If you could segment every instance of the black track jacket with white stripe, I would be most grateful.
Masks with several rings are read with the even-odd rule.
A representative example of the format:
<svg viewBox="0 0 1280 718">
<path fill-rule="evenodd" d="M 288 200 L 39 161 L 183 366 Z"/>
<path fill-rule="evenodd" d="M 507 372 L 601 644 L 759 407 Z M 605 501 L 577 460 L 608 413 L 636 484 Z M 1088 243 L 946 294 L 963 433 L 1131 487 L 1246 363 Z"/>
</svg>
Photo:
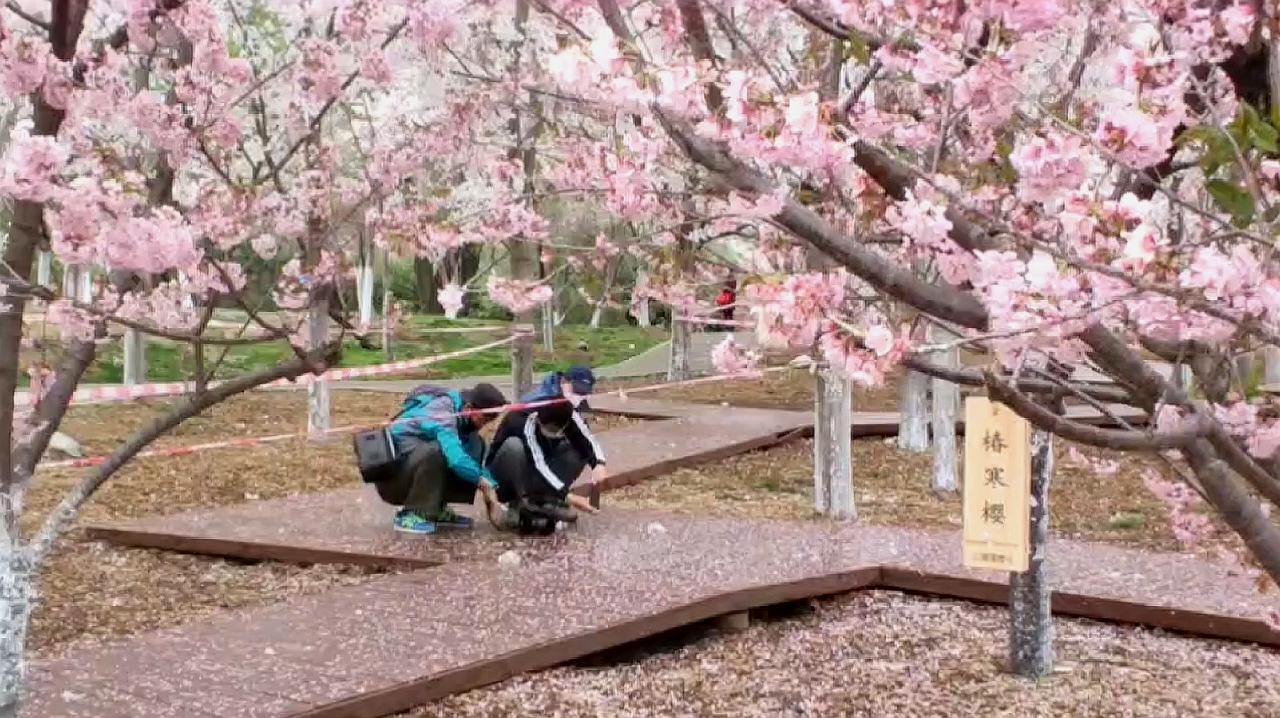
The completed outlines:
<svg viewBox="0 0 1280 718">
<path fill-rule="evenodd" d="M 553 481 L 544 458 L 552 452 L 554 439 L 547 438 L 537 427 L 537 410 L 509 412 L 499 426 L 493 440 L 490 454 L 491 458 L 508 438 L 515 437 L 524 445 L 527 454 L 539 471 L 558 491 L 561 487 L 554 486 L 558 481 Z M 574 449 L 591 468 L 607 463 L 602 448 L 576 409 L 565 429 L 563 440 L 567 440 Z"/>
</svg>

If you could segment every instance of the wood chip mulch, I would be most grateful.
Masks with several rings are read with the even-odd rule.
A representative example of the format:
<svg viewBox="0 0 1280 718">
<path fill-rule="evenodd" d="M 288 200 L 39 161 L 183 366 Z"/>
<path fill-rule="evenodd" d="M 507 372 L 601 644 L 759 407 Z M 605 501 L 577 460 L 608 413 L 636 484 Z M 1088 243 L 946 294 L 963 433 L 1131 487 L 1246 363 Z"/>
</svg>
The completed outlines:
<svg viewBox="0 0 1280 718">
<path fill-rule="evenodd" d="M 95 641 L 188 622 L 218 610 L 268 604 L 294 596 L 363 581 L 376 572 L 347 566 L 302 566 L 272 562 L 245 563 L 177 553 L 118 547 L 85 540 L 77 529 L 65 536 L 40 573 L 37 608 L 32 623 L 28 646 L 40 656 L 59 652 L 80 641 Z M 128 519 L 357 486 L 348 437 L 341 436 L 318 446 L 301 439 L 259 447 L 209 451 L 183 456 L 133 461 L 96 494 L 79 517 L 82 523 Z M 259 392 L 238 397 L 187 423 L 158 442 L 157 446 L 176 446 L 228 438 L 305 431 L 305 397 L 299 392 Z M 135 429 L 166 411 L 165 402 L 74 407 L 63 429 L 83 443 L 89 455 L 112 450 Z M 333 425 L 378 423 L 396 412 L 401 395 L 352 391 L 333 394 Z M 29 532 L 83 474 L 84 469 L 40 470 L 27 496 L 23 525 Z M 619 417 L 595 417 L 590 420 L 600 430 L 637 421 Z"/>
<path fill-rule="evenodd" d="M 812 603 L 796 615 L 754 622 L 746 631 L 727 634 L 705 629 L 615 652 L 609 661 L 598 659 L 514 678 L 497 685 L 444 699 L 403 715 L 414 718 L 432 718 L 464 715 L 479 718 L 538 715 L 574 718 L 597 716 L 660 717 L 731 716 L 737 718 L 801 716 L 952 718 L 1096 717 L 1163 718 L 1174 716 L 1213 716 L 1223 718 L 1263 718 L 1280 714 L 1280 652 L 1245 645 L 1180 637 L 1159 632 L 1071 619 L 1056 620 L 1056 671 L 1038 682 L 1005 673 L 1007 614 L 1005 609 L 880 591 L 853 594 Z"/>
</svg>

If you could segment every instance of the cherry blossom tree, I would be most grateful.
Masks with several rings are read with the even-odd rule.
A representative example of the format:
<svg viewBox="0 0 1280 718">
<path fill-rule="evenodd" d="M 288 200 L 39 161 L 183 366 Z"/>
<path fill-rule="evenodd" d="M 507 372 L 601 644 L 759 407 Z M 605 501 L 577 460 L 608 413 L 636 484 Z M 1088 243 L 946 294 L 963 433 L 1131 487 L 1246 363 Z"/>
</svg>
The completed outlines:
<svg viewBox="0 0 1280 718">
<path fill-rule="evenodd" d="M 877 384 L 896 366 L 985 390 L 1041 429 L 1077 443 L 1154 455 L 1186 493 L 1161 489 L 1184 536 L 1204 530 L 1185 519 L 1192 495 L 1239 535 L 1253 564 L 1273 581 L 1280 577 L 1280 528 L 1268 517 L 1280 496 L 1280 411 L 1235 360 L 1277 346 L 1278 268 L 1273 258 L 1280 96 L 1275 8 L 1252 0 L 1013 0 L 1008 2 L 811 0 L 687 0 L 620 4 L 609 0 L 543 0 L 535 8 L 556 21 L 558 50 L 546 60 L 553 87 L 526 80 L 520 91 L 553 94 L 580 117 L 577 148 L 597 147 L 593 160 L 560 159 L 582 185 L 582 173 L 600 166 L 595 188 L 640 222 L 711 229 L 743 220 L 755 224 L 761 269 L 745 293 L 763 339 L 822 356 L 859 384 Z M 1111 415 L 1114 429 L 1067 420 L 1056 408 L 1065 398 Z M 936 362 L 933 354 L 962 347 L 987 352 L 987 366 L 962 369 Z M 843 271 L 803 271 L 795 258 L 808 246 L 832 259 Z M 1192 368 L 1192 386 L 1170 380 L 1152 358 Z M 1073 381 L 1071 369 L 1086 363 L 1109 379 L 1106 385 Z M 1153 420 L 1136 428 L 1114 412 L 1118 406 L 1136 407 Z M 621 141 L 601 148 L 592 127 L 617 126 Z M 838 75 L 839 96 L 824 100 L 823 81 Z M 678 292 L 680 280 L 659 283 L 661 291 Z"/>
<path fill-rule="evenodd" d="M 18 119 L 0 163 L 0 194 L 12 208 L 0 274 L 0 716 L 17 715 L 24 636 L 35 598 L 31 582 L 54 542 L 93 493 L 158 436 L 219 402 L 267 383 L 321 373 L 338 359 L 346 330 L 354 326 L 341 300 L 351 283 L 358 240 L 407 256 L 437 257 L 454 248 L 544 232 L 543 221 L 518 201 L 524 185 L 506 150 L 489 142 L 505 121 L 501 105 L 473 93 L 446 94 L 453 69 L 442 60 L 449 44 L 489 43 L 492 24 L 483 4 L 305 0 L 281 4 L 250 0 L 55 0 L 49 3 L 9 2 L 0 13 L 0 91 Z M 21 530 L 23 497 L 103 337 L 123 329 L 190 345 L 197 363 L 189 392 L 161 419 L 141 429 L 90 470 L 30 535 Z M 46 245 L 64 266 L 100 266 L 105 276 L 89 295 L 64 296 L 31 280 L 37 252 Z M 228 377 L 220 357 L 229 346 L 276 341 L 292 348 L 292 359 L 265 370 Z M 24 307 L 34 299 L 47 303 L 46 319 L 60 339 L 58 351 L 39 352 L 24 320 Z M 215 306 L 236 306 L 248 318 L 243 331 L 230 334 L 212 327 Z M 323 381 L 309 381 L 313 430 L 327 427 L 327 394 Z M 245 290 L 248 285 L 271 287 L 277 312 L 263 313 Z M 18 392 L 20 371 L 30 375 L 30 391 Z"/>
</svg>

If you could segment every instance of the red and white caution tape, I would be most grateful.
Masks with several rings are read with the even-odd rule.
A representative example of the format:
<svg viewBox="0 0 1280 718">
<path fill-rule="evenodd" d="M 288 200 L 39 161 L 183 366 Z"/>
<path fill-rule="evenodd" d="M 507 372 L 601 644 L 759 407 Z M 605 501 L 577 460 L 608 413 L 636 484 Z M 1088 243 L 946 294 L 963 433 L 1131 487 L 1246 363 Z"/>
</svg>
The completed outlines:
<svg viewBox="0 0 1280 718">
<path fill-rule="evenodd" d="M 263 385 L 264 387 L 303 386 L 319 381 L 330 381 L 401 373 L 439 362 L 506 345 L 515 340 L 512 336 L 492 342 L 452 352 L 415 359 L 364 367 L 332 369 L 321 375 L 304 375 L 294 379 L 282 379 Z M 122 385 L 79 388 L 74 394 L 70 403 L 76 405 L 118 402 L 147 398 L 179 396 L 196 392 L 195 382 L 174 382 L 126 386 Z M 29 394 L 15 397 L 20 406 L 30 401 Z M 212 388 L 223 382 L 212 382 L 205 387 Z"/>
<path fill-rule="evenodd" d="M 135 455 L 134 459 L 183 456 L 211 450 L 252 447 L 312 436 L 308 431 L 240 438 L 143 451 Z M 629 395 L 677 387 L 720 382 L 731 380 L 760 378 L 764 374 L 788 370 L 796 367 L 768 367 L 757 372 L 742 374 L 724 374 L 673 382 L 667 382 L 597 393 L 591 396 L 596 397 L 613 395 L 625 400 Z M 83 468 L 101 465 L 109 459 L 110 454 L 90 457 L 44 462 L 38 464 L 40 469 L 67 468 Z M 514 402 L 500 407 L 470 411 L 462 413 L 497 414 L 546 406 L 563 400 L 555 399 L 533 402 Z M 351 425 L 332 428 L 318 435 L 333 435 L 352 434 L 415 420 L 409 418 L 368 425 Z M 455 352 L 451 355 L 440 355 L 437 359 L 459 354 Z"/>
</svg>

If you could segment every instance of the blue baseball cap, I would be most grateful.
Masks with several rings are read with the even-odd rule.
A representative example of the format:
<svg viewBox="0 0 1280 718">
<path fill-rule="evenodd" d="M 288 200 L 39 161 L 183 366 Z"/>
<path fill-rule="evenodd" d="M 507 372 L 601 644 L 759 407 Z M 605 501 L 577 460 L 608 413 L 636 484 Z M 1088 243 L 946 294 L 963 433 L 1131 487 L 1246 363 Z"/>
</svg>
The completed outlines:
<svg viewBox="0 0 1280 718">
<path fill-rule="evenodd" d="M 574 393 L 583 396 L 592 395 L 596 381 L 595 375 L 589 367 L 581 365 L 575 365 L 568 368 L 562 375 L 562 380 L 570 382 Z"/>
</svg>

